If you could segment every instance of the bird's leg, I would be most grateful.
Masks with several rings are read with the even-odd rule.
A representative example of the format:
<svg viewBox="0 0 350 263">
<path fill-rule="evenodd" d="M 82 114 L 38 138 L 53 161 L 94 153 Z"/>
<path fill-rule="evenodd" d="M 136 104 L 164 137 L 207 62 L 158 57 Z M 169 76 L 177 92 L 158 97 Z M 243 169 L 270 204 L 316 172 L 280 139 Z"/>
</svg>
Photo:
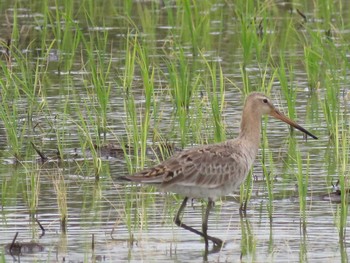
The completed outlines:
<svg viewBox="0 0 350 263">
<path fill-rule="evenodd" d="M 208 237 L 207 233 L 208 227 L 208 220 L 210 211 L 213 205 L 212 202 L 214 202 L 210 199 L 209 198 L 205 214 L 205 216 L 202 223 L 202 231 L 204 235 L 205 245 L 205 249 L 207 252 L 208 248 Z"/>
<path fill-rule="evenodd" d="M 210 211 L 214 205 L 214 201 L 213 200 L 209 198 L 205 215 L 205 217 L 203 220 L 202 229 L 205 241 L 206 251 L 208 247 L 208 240 L 210 240 L 215 244 L 213 245 L 221 248 L 223 241 L 220 239 L 207 235 L 208 225 L 208 220 L 210 212 Z"/>
<path fill-rule="evenodd" d="M 175 217 L 174 216 L 174 221 L 176 224 L 176 225 L 181 227 L 182 225 L 182 223 L 180 217 L 183 212 L 183 211 L 186 206 L 188 199 L 188 197 L 185 197 Z"/>
<path fill-rule="evenodd" d="M 241 205 L 239 209 L 240 216 L 241 218 L 246 217 L 247 203 L 247 201 L 244 201 Z"/>
<path fill-rule="evenodd" d="M 182 222 L 180 218 L 187 203 L 189 197 L 185 197 L 174 219 L 175 224 L 180 227 L 181 227 L 203 237 L 205 239 L 206 245 L 206 251 L 208 247 L 208 240 L 211 240 L 214 244 L 216 246 L 221 247 L 223 242 L 220 239 L 207 235 L 207 223 L 209 215 L 210 210 L 214 203 L 212 200 L 209 200 L 210 204 L 208 203 L 207 209 L 204 221 L 202 227 L 204 231 L 205 228 L 205 234 L 183 223 Z"/>
<path fill-rule="evenodd" d="M 188 199 L 188 197 L 185 197 L 178 211 L 176 217 L 175 215 L 174 221 L 176 225 L 190 231 L 203 237 L 204 237 L 203 233 L 183 223 L 182 222 L 180 218 L 182 214 L 184 209 L 186 206 Z"/>
</svg>

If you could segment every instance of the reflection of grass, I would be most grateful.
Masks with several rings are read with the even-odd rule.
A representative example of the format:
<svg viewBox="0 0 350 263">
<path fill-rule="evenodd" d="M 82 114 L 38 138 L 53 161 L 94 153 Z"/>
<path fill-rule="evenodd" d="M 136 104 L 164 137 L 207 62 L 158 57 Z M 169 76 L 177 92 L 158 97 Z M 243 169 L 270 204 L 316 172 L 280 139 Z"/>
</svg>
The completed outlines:
<svg viewBox="0 0 350 263">
<path fill-rule="evenodd" d="M 256 239 L 250 223 L 248 219 L 246 218 L 242 218 L 241 216 L 240 220 L 241 236 L 242 236 L 241 241 L 241 260 L 243 256 L 244 257 L 248 257 L 252 262 L 256 261 L 256 253 L 257 241 Z"/>
<path fill-rule="evenodd" d="M 131 186 L 125 193 L 125 197 L 123 199 L 125 203 L 124 208 L 124 218 L 128 231 L 130 240 L 134 240 L 134 233 L 139 231 L 142 236 L 142 231 L 148 229 L 148 221 L 149 215 L 147 211 L 152 204 L 154 204 L 154 195 L 148 193 L 153 189 L 146 189 L 150 187 Z M 136 239 L 140 239 L 137 236 Z"/>
<path fill-rule="evenodd" d="M 298 168 L 296 176 L 297 180 L 298 195 L 299 197 L 300 212 L 301 220 L 300 218 L 302 229 L 304 234 L 306 233 L 307 221 L 307 199 L 306 199 L 308 192 L 309 170 L 309 156 L 306 157 L 307 166 L 305 170 L 305 165 L 303 165 L 303 162 L 302 157 L 299 150 L 296 151 L 296 156 L 297 168 Z"/>
<path fill-rule="evenodd" d="M 40 189 L 40 173 L 33 171 L 29 174 L 30 178 L 29 179 L 30 183 L 26 184 L 27 188 L 26 195 L 27 200 L 30 213 L 33 216 L 33 218 L 36 213 L 38 208 L 39 203 Z"/>
<path fill-rule="evenodd" d="M 67 186 L 63 176 L 60 172 L 57 172 L 57 173 L 53 175 L 53 183 L 56 195 L 57 205 L 60 217 L 60 222 L 61 230 L 64 234 L 65 233 L 67 229 L 68 212 L 67 193 Z"/>
<path fill-rule="evenodd" d="M 343 241 L 345 237 L 347 225 L 348 213 L 349 182 L 348 177 L 349 149 L 349 145 L 348 141 L 349 139 L 348 128 L 343 120 L 344 116 L 340 119 L 341 125 L 341 129 L 337 131 L 335 141 L 340 142 L 338 146 L 337 142 L 336 144 L 338 156 L 338 160 L 339 182 L 341 194 L 341 199 L 339 221 L 339 239 Z"/>
</svg>

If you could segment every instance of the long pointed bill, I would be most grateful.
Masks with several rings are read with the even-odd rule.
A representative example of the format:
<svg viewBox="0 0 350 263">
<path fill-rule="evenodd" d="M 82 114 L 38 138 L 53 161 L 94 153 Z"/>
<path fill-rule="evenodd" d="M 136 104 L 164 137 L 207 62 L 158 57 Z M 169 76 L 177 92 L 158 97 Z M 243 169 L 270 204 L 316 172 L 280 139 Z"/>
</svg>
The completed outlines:
<svg viewBox="0 0 350 263">
<path fill-rule="evenodd" d="M 270 115 L 276 118 L 281 120 L 290 125 L 301 131 L 315 139 L 319 139 L 318 138 L 305 129 L 295 122 L 284 115 L 276 109 L 273 109 Z"/>
</svg>

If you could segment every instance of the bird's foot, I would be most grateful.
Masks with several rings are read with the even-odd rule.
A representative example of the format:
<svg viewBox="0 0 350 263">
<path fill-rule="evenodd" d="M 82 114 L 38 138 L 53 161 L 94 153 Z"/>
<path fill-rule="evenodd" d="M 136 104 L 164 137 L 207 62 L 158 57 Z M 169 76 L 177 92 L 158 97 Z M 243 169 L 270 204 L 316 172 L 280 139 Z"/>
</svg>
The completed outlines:
<svg viewBox="0 0 350 263">
<path fill-rule="evenodd" d="M 223 241 L 220 239 L 215 237 L 209 236 L 208 235 L 208 240 L 212 241 L 213 242 L 214 248 L 221 249 L 221 248 L 223 245 Z"/>
</svg>

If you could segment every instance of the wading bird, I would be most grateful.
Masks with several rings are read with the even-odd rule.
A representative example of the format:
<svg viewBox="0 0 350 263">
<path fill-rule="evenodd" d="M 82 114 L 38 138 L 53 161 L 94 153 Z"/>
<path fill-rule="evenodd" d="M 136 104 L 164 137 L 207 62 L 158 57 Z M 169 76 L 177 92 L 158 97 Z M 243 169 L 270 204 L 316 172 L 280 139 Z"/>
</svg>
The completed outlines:
<svg viewBox="0 0 350 263">
<path fill-rule="evenodd" d="M 237 138 L 214 144 L 199 146 L 185 150 L 175 155 L 153 167 L 145 169 L 133 175 L 123 177 L 122 179 L 136 182 L 154 184 L 160 184 L 161 190 L 168 192 L 173 192 L 181 195 L 185 197 L 174 219 L 176 225 L 188 230 L 201 236 L 204 238 L 206 251 L 208 250 L 208 240 L 212 241 L 215 247 L 221 247 L 223 243 L 221 239 L 207 235 L 209 213 L 214 204 L 214 200 L 231 193 L 239 187 L 246 178 L 251 167 L 257 155 L 260 141 L 261 125 L 262 115 L 269 115 L 281 120 L 310 136 L 315 139 L 318 138 L 277 110 L 269 98 L 262 93 L 254 92 L 247 97 L 244 107 L 241 121 L 240 132 Z M 207 198 L 208 200 L 206 211 L 203 219 L 201 232 L 183 223 L 180 218 L 189 198 Z"/>
</svg>

